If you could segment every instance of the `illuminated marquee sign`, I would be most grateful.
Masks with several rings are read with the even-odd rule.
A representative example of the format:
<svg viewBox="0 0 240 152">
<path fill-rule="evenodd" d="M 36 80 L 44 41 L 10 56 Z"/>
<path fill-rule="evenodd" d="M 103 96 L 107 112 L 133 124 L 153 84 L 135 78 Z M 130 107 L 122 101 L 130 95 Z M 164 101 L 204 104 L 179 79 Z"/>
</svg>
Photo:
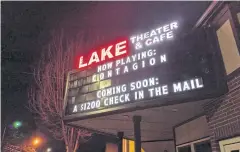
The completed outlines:
<svg viewBox="0 0 240 152">
<path fill-rule="evenodd" d="M 88 57 L 82 55 L 79 59 L 79 69 L 69 72 L 66 89 L 65 100 L 65 113 L 66 117 L 76 116 L 81 118 L 115 112 L 123 110 L 131 111 L 139 107 L 143 108 L 157 106 L 173 104 L 188 100 L 206 98 L 224 92 L 218 88 L 223 85 L 221 71 L 214 65 L 220 63 L 214 59 L 214 55 L 209 55 L 214 45 L 209 46 L 209 39 L 206 38 L 206 30 L 194 33 L 185 38 L 179 38 L 176 32 L 179 28 L 178 22 L 172 22 L 140 34 L 136 34 L 124 40 L 118 41 L 100 49 L 93 50 Z M 220 72 L 220 75 L 215 74 Z"/>
</svg>

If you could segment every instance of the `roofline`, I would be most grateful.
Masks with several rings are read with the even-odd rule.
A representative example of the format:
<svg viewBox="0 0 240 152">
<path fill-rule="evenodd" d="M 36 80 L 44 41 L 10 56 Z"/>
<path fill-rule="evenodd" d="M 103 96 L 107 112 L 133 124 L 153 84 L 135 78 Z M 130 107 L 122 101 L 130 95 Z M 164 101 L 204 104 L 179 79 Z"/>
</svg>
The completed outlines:
<svg viewBox="0 0 240 152">
<path fill-rule="evenodd" d="M 209 6 L 206 10 L 198 20 L 195 25 L 194 28 L 198 28 L 198 27 L 206 25 L 207 22 L 211 19 L 212 15 L 213 15 L 223 6 L 224 2 L 225 1 L 220 1 L 214 0 Z"/>
</svg>

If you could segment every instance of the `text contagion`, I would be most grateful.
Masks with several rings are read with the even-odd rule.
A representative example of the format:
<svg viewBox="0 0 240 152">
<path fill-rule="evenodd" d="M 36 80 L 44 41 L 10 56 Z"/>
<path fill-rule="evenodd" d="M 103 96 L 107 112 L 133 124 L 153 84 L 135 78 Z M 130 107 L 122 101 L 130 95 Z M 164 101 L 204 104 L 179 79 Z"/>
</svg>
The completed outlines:
<svg viewBox="0 0 240 152">
<path fill-rule="evenodd" d="M 102 80 L 116 76 L 127 74 L 142 69 L 150 67 L 153 67 L 167 62 L 167 55 L 163 53 L 162 54 L 158 54 L 156 50 L 146 50 L 148 51 L 143 51 L 139 53 L 134 54 L 125 58 L 114 60 L 116 61 L 108 62 L 108 63 L 97 66 L 97 71 L 92 77 L 92 82 L 96 82 L 100 80 Z"/>
</svg>

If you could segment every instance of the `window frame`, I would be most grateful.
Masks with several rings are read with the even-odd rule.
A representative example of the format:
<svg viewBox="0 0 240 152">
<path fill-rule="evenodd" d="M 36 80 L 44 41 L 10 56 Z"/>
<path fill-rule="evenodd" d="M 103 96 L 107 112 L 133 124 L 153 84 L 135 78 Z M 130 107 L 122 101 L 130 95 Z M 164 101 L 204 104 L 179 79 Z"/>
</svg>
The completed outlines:
<svg viewBox="0 0 240 152">
<path fill-rule="evenodd" d="M 192 149 L 191 144 L 187 144 L 189 145 L 185 145 L 183 146 L 177 147 L 177 152 L 179 152 L 179 149 L 182 148 L 186 147 L 190 147 L 191 152 L 192 152 Z"/>
<path fill-rule="evenodd" d="M 191 152 L 195 152 L 195 149 L 194 144 L 205 142 L 210 142 L 211 145 L 210 138 L 211 137 L 207 137 L 202 139 L 201 139 L 189 142 L 184 144 L 178 145 L 176 147 L 176 152 L 180 152 L 179 151 L 178 149 L 182 147 L 190 146 L 191 148 Z"/>
<path fill-rule="evenodd" d="M 240 13 L 240 2 L 231 2 L 229 6 L 231 15 L 232 24 L 233 24 L 232 28 L 236 42 L 238 47 L 239 53 L 240 55 L 240 20 L 238 20 L 237 14 Z"/>
<path fill-rule="evenodd" d="M 238 143 L 240 140 L 240 136 L 236 136 L 238 137 L 235 137 L 223 140 L 219 141 L 220 152 L 224 152 L 225 151 L 224 148 L 225 145 L 230 145 L 231 144 Z"/>
<path fill-rule="evenodd" d="M 194 150 L 196 152 L 196 144 L 209 143 L 210 143 L 210 147 L 211 147 L 211 143 L 210 140 L 207 140 L 199 142 L 193 144 Z"/>
<path fill-rule="evenodd" d="M 220 28 L 221 28 L 224 23 L 228 20 L 229 20 L 233 33 L 236 43 L 238 49 L 238 53 L 240 57 L 240 34 L 237 33 L 240 33 L 240 23 L 238 22 L 237 13 L 240 12 L 240 2 L 232 2 L 230 3 L 226 3 L 228 4 L 224 6 L 213 19 L 212 22 L 212 26 L 214 27 L 216 31 Z"/>
</svg>

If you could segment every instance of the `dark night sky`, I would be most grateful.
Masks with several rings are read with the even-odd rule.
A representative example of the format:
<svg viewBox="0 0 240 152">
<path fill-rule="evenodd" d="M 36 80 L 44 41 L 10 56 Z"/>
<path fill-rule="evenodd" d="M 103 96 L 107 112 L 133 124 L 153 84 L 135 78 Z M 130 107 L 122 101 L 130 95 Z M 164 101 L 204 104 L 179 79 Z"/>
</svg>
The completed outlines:
<svg viewBox="0 0 240 152">
<path fill-rule="evenodd" d="M 125 2 L 109 2 L 111 3 L 105 2 L 1 2 L 2 6 L 2 31 L 1 35 L 2 41 L 2 49 L 1 53 L 2 61 L 2 88 L 1 92 L 2 98 L 2 121 L 1 119 L 2 125 L 7 124 L 15 120 L 21 120 L 27 123 L 26 126 L 33 130 L 36 130 L 32 114 L 26 109 L 27 97 L 27 89 L 33 82 L 32 70 L 37 62 L 41 51 L 41 47 L 48 42 L 49 33 L 52 29 L 61 27 L 67 29 L 69 33 L 79 29 L 95 30 L 102 34 L 103 34 L 112 29 L 115 30 L 122 27 L 126 28 L 131 27 L 138 25 L 141 27 L 141 23 L 145 22 L 151 13 L 151 9 L 146 9 L 146 7 L 154 6 L 157 11 L 155 15 L 160 15 L 162 20 L 168 19 L 169 10 L 173 13 L 177 14 L 182 17 L 190 20 L 193 25 L 211 2 L 157 2 L 153 5 L 149 3 Z M 138 17 L 138 22 L 128 20 L 135 18 L 134 14 L 146 12 L 146 16 L 140 19 Z M 117 17 L 117 21 L 114 15 L 120 10 L 124 10 L 121 15 L 126 17 Z M 100 138 L 95 138 L 92 143 L 97 143 L 94 141 Z M 173 7 L 171 9 L 165 9 L 169 6 Z M 114 11 L 116 12 L 109 13 L 109 11 Z M 178 14 L 178 10 L 182 12 Z M 163 9 L 157 9 L 158 7 Z"/>
</svg>

